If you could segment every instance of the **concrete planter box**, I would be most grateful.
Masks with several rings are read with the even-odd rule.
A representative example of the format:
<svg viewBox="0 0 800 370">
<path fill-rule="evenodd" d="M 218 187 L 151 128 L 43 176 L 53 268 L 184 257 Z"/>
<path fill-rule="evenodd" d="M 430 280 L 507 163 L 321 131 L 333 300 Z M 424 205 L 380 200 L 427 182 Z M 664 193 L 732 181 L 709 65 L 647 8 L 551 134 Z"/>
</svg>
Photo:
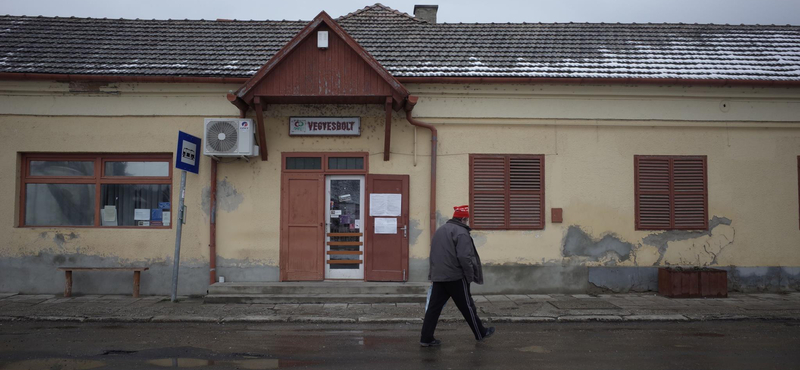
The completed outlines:
<svg viewBox="0 0 800 370">
<path fill-rule="evenodd" d="M 658 280 L 659 294 L 666 297 L 675 298 L 727 298 L 727 271 L 707 268 L 688 269 L 676 268 L 659 268 L 658 275 Z"/>
</svg>

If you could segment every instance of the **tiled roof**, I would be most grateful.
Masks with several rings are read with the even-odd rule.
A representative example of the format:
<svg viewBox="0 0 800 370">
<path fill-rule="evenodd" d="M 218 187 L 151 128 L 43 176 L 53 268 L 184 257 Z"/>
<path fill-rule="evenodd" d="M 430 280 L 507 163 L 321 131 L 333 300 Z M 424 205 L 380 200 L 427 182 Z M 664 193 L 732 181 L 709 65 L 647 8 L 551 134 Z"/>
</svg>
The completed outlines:
<svg viewBox="0 0 800 370">
<path fill-rule="evenodd" d="M 338 18 L 339 24 L 396 77 L 484 77 L 661 78 L 800 81 L 800 26 L 657 24 L 550 23 L 432 24 L 384 6 L 376 4 Z M 158 76 L 215 77 L 250 77 L 289 40 L 306 25 L 306 21 L 248 21 L 142 20 L 1 16 L 0 21 L 0 72 Z"/>
</svg>

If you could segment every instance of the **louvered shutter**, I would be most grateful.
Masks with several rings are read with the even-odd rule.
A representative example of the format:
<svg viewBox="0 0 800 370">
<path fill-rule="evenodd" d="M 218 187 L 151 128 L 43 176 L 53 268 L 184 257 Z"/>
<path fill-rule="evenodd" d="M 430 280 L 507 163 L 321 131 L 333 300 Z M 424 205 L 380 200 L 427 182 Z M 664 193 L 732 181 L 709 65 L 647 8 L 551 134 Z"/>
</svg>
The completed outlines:
<svg viewBox="0 0 800 370">
<path fill-rule="evenodd" d="M 637 229 L 646 230 L 693 229 L 707 229 L 707 194 L 706 157 L 672 156 L 635 156 L 636 223 Z"/>
<path fill-rule="evenodd" d="M 543 157 L 512 157 L 509 160 L 509 209 L 508 228 L 515 228 L 534 229 L 543 227 L 543 173 L 542 169 Z"/>
<path fill-rule="evenodd" d="M 706 164 L 705 157 L 677 157 L 672 159 L 673 177 L 673 198 L 674 220 L 673 227 L 676 229 L 707 229 L 707 209 Z"/>
<path fill-rule="evenodd" d="M 544 155 L 470 155 L 470 195 L 472 227 L 479 229 L 540 229 L 544 227 Z"/>
<path fill-rule="evenodd" d="M 637 196 L 636 203 L 636 213 L 637 229 L 670 229 L 671 225 L 670 174 L 670 158 L 637 158 L 635 167 Z"/>
<path fill-rule="evenodd" d="M 472 223 L 474 227 L 484 229 L 501 229 L 505 227 L 506 203 L 506 191 L 507 187 L 506 176 L 506 159 L 502 156 L 470 156 L 472 178 L 470 182 L 472 189 L 472 204 L 470 208 Z"/>
</svg>

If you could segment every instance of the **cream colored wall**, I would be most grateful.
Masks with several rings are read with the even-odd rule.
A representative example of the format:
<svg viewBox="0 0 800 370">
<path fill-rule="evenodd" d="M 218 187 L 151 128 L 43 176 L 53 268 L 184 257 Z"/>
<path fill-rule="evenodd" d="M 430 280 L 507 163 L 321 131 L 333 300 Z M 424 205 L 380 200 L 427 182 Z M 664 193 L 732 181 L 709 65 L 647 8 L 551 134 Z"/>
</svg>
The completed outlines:
<svg viewBox="0 0 800 370">
<path fill-rule="evenodd" d="M 655 263 L 689 265 L 800 266 L 798 198 L 798 159 L 800 148 L 800 92 L 790 89 L 586 86 L 430 85 L 409 87 L 420 99 L 414 116 L 438 126 L 440 143 L 439 180 L 438 207 L 443 214 L 468 201 L 468 153 L 545 154 L 545 175 L 546 227 L 536 231 L 473 231 L 483 260 L 490 263 L 563 264 L 651 266 Z M 718 224 L 707 236 L 634 230 L 633 159 L 635 155 L 703 155 L 708 156 L 709 216 L 731 219 L 731 225 Z M 631 243 L 633 251 L 626 262 L 610 253 L 598 261 L 582 256 L 564 257 L 563 248 L 569 226 L 577 226 L 596 242 L 608 235 L 622 243 Z M 656 234 L 670 240 L 662 257 L 649 236 Z M 550 208 L 563 208 L 564 223 L 550 223 Z"/>
<path fill-rule="evenodd" d="M 718 265 L 767 266 L 800 266 L 798 218 L 797 157 L 800 153 L 800 92 L 786 89 L 712 88 L 608 86 L 416 85 L 408 87 L 421 98 L 413 114 L 439 128 L 438 209 L 442 217 L 450 216 L 453 206 L 468 203 L 468 153 L 529 153 L 546 155 L 546 227 L 540 231 L 475 231 L 483 260 L 492 263 L 559 264 L 567 263 L 602 264 L 610 260 L 592 262 L 580 257 L 563 258 L 561 247 L 569 226 L 577 226 L 596 239 L 608 234 L 635 245 L 632 259 L 617 264 L 651 266 L 659 257 L 656 247 L 642 242 L 652 232 L 634 231 L 633 156 L 638 154 L 707 155 L 709 171 L 709 215 L 731 219 L 731 226 L 720 225 L 709 235 L 672 242 L 660 263 L 709 264 L 716 252 Z M 415 129 L 398 113 L 393 121 L 391 162 L 383 162 L 383 112 L 380 106 L 269 106 L 266 112 L 269 161 L 235 161 L 219 165 L 218 256 L 243 267 L 279 264 L 280 153 L 295 151 L 369 151 L 370 173 L 410 174 L 412 234 L 411 259 L 427 259 L 430 132 Z M 39 82 L 1 82 L 0 87 L 0 171 L 17 174 L 17 152 L 173 152 L 178 129 L 202 137 L 202 117 L 236 117 L 239 111 L 226 101 L 225 94 L 238 85 L 141 84 L 111 84 L 97 93 L 70 93 L 66 84 Z M 0 193 L 0 227 L 8 242 L 0 244 L 1 256 L 35 255 L 40 252 L 78 253 L 118 258 L 122 261 L 167 261 L 173 254 L 174 230 L 43 228 L 15 228 L 17 193 Z M 202 264 L 208 260 L 208 214 L 203 209 L 209 181 L 209 159 L 201 160 L 200 175 L 188 175 L 187 188 L 188 222 L 184 229 L 182 260 Z M 288 138 L 289 116 L 361 116 L 364 134 L 357 138 Z M 550 223 L 550 207 L 564 208 L 564 224 Z M 18 181 L 12 175 L 0 178 L 2 188 L 15 189 Z M 178 171 L 174 177 L 173 202 L 177 201 Z M 57 242 L 56 233 L 64 236 L 65 242 Z"/>
</svg>

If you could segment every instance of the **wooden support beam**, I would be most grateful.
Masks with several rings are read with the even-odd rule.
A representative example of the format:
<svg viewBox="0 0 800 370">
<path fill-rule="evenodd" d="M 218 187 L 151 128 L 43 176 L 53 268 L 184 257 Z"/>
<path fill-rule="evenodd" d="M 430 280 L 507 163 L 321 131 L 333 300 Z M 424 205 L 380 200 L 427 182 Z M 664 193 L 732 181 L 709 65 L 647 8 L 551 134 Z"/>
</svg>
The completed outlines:
<svg viewBox="0 0 800 370">
<path fill-rule="evenodd" d="M 229 93 L 228 95 L 227 93 L 227 99 L 238 108 L 245 111 L 246 112 L 249 108 L 249 107 L 246 102 L 233 93 Z"/>
<path fill-rule="evenodd" d="M 385 117 L 386 115 L 385 124 L 385 132 L 384 155 L 384 161 L 390 161 L 390 148 L 391 136 L 392 114 L 392 107 L 393 97 L 387 97 L 385 104 Z"/>
<path fill-rule="evenodd" d="M 264 122 L 263 112 L 263 108 L 260 97 L 255 97 L 254 101 L 256 116 L 256 123 L 260 148 L 260 152 L 262 161 L 267 161 L 268 158 L 267 153 L 267 147 L 265 131 L 266 128 Z"/>
</svg>

